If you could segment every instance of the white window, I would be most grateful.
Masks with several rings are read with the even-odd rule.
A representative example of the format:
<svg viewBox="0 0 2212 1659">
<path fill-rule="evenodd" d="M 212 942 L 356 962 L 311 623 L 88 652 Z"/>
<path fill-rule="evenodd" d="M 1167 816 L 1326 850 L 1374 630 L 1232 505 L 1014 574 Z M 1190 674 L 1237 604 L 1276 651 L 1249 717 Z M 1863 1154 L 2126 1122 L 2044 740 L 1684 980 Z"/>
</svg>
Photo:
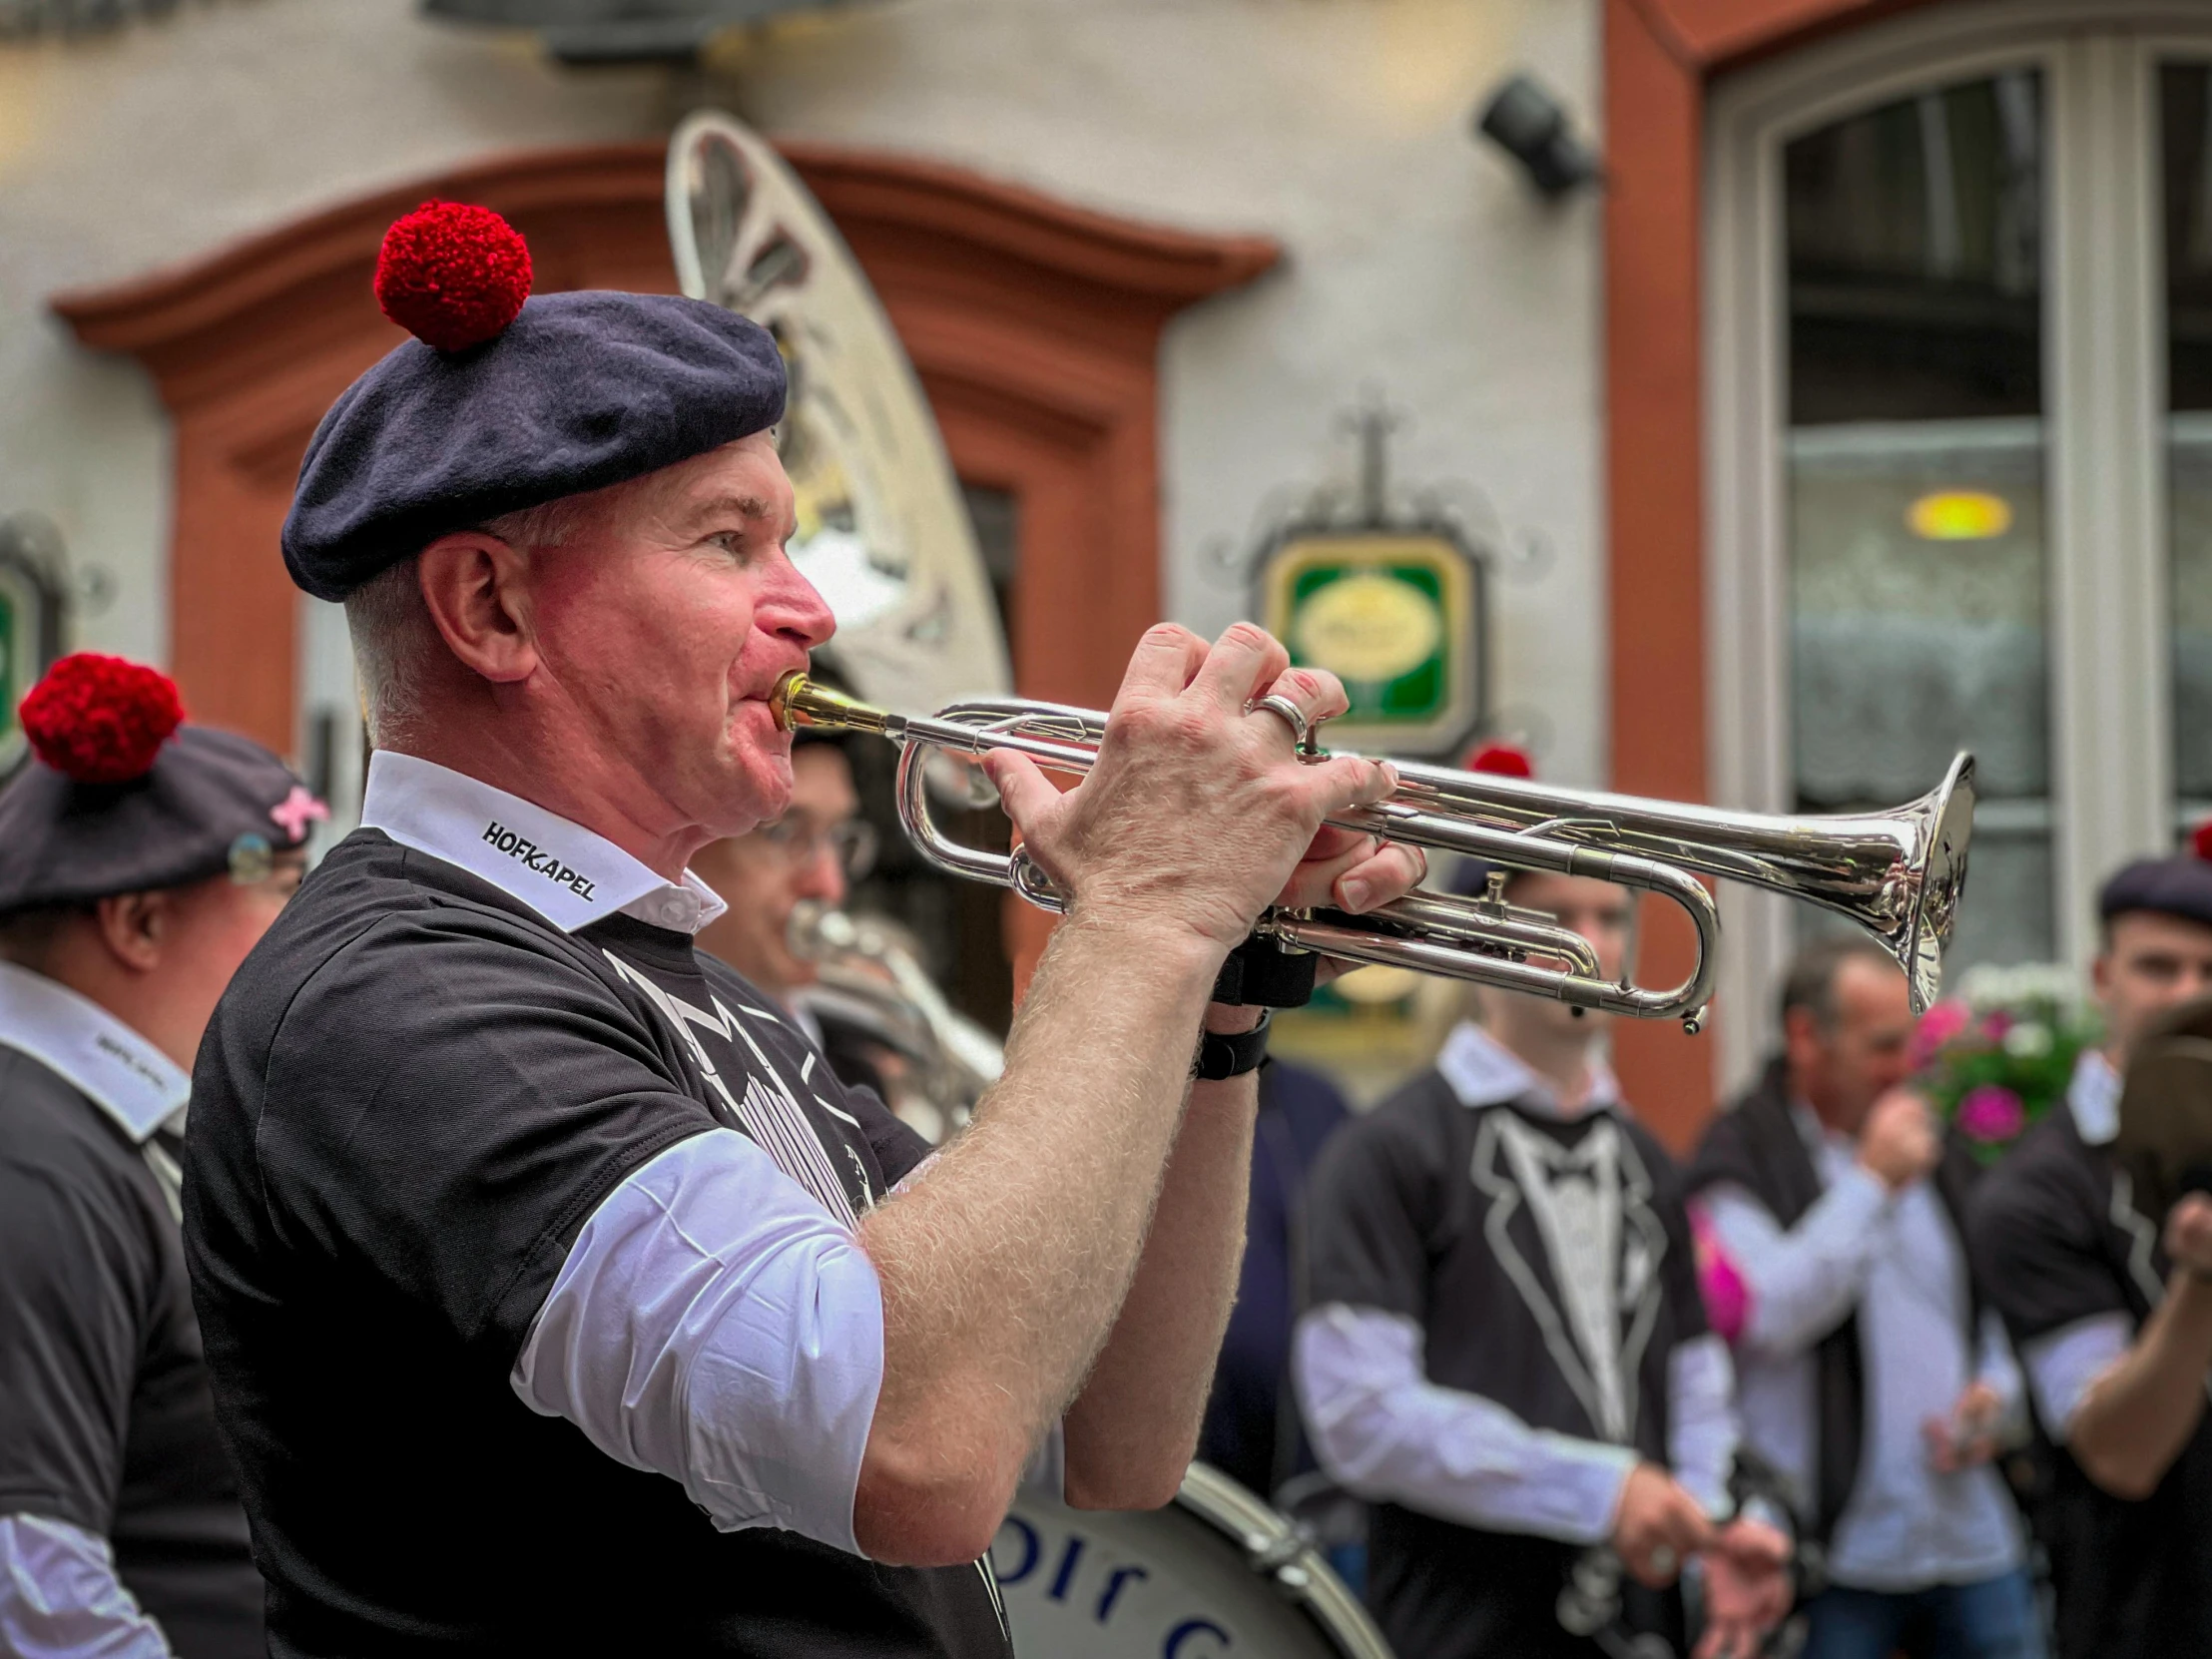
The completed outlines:
<svg viewBox="0 0 2212 1659">
<path fill-rule="evenodd" d="M 2084 960 L 2093 949 L 2095 886 L 2122 859 L 2172 846 L 2178 827 L 2212 813 L 2212 5 L 2019 2 L 1931 9 L 1744 72 L 1714 88 L 1708 122 L 1706 302 L 1711 743 L 1718 802 L 1777 813 L 1896 806 L 1936 783 L 1954 748 L 1976 753 L 1980 801 L 1966 898 L 1950 961 Z M 1790 948 L 1822 920 L 1782 901 L 1724 888 L 1723 1078 L 1741 1083 L 1773 1036 L 1772 988 Z"/>
</svg>

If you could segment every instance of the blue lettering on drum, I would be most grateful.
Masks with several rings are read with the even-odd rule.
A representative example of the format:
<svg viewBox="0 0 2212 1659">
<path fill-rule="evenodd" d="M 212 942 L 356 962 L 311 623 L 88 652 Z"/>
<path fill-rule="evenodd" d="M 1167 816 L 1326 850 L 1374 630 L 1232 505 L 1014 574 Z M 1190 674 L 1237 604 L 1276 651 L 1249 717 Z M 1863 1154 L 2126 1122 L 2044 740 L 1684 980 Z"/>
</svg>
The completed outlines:
<svg viewBox="0 0 2212 1659">
<path fill-rule="evenodd" d="M 1064 1601 L 1086 1545 L 1086 1540 L 1079 1535 L 1070 1535 L 1052 1584 L 1047 1593 L 1049 1598 L 1056 1601 Z"/>
<path fill-rule="evenodd" d="M 1111 1574 L 1098 1602 L 1095 1615 L 1096 1622 L 1105 1623 L 1111 1615 L 1114 1603 L 1126 1583 L 1144 1580 L 1150 1576 L 1147 1567 L 1129 1565 L 1116 1568 Z"/>
<path fill-rule="evenodd" d="M 1180 1623 L 1169 1633 L 1162 1651 L 1162 1659 L 1182 1659 L 1186 1642 L 1201 1634 L 1211 1635 L 1221 1643 L 1220 1649 L 1211 1651 L 1226 1652 L 1231 1642 L 1229 1633 L 1213 1621 L 1203 1618 L 1191 1618 Z M 1190 1659 L 1201 1659 L 1201 1655 L 1194 1652 Z"/>
<path fill-rule="evenodd" d="M 1025 1583 L 1035 1583 L 1043 1600 L 1065 1604 L 1074 1598 L 1092 1538 L 1071 1530 L 1059 1547 L 1048 1579 L 1040 1571 L 1052 1546 L 1039 1527 L 1019 1514 L 1007 1514 L 991 1551 L 991 1565 L 1001 1588 L 1010 1591 Z M 1210 1617 L 1196 1616 L 1183 1618 L 1167 1630 L 1159 1649 L 1160 1659 L 1221 1659 L 1236 1647 L 1233 1633 Z M 1141 1606 L 1142 1597 L 1125 1603 L 1124 1591 L 1152 1579 L 1149 1567 L 1128 1562 L 1110 1567 L 1090 1613 L 1094 1623 L 1104 1626 L 1127 1606 Z M 1109 1543 L 1105 1557 L 1110 1563 L 1115 1552 Z M 1140 1620 L 1158 1616 L 1139 1612 Z"/>
</svg>

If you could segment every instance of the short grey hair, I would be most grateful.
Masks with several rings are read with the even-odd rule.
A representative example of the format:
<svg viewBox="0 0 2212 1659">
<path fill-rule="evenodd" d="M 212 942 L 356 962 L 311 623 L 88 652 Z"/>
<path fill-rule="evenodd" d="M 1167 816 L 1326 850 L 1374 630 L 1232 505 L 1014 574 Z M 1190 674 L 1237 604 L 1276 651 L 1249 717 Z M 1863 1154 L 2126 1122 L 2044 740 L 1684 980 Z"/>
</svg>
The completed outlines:
<svg viewBox="0 0 2212 1659">
<path fill-rule="evenodd" d="M 443 643 L 420 591 L 418 554 L 411 554 L 354 589 L 343 602 L 369 740 L 373 747 L 390 747 L 403 741 L 423 720 L 422 692 L 428 671 Z M 476 527 L 522 552 L 562 545 L 583 517 L 583 496 L 569 496 L 504 515 Z"/>
<path fill-rule="evenodd" d="M 1808 1009 L 1823 1036 L 1832 1036 L 1839 1028 L 1841 1012 L 1837 987 L 1842 970 L 1847 963 L 1858 959 L 1895 971 L 1900 965 L 1884 945 L 1866 934 L 1857 931 L 1826 936 L 1803 947 L 1792 960 L 1784 976 L 1780 999 L 1780 1013 L 1786 1029 L 1790 1013 L 1798 1008 Z"/>
</svg>

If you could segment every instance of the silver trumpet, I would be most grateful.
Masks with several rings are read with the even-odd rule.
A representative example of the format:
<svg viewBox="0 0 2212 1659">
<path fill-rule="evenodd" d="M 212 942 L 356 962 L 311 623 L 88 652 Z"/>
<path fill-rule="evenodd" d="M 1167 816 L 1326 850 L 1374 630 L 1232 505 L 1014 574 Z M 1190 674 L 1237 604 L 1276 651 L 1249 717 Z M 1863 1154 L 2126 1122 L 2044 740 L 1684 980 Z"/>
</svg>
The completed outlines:
<svg viewBox="0 0 2212 1659">
<path fill-rule="evenodd" d="M 934 1144 L 965 1124 L 982 1093 L 1003 1071 L 1003 1048 L 989 1033 L 954 1010 L 892 929 L 867 916 L 856 916 L 813 898 L 797 903 L 785 930 L 794 953 L 819 965 L 821 980 L 795 994 L 826 1024 L 851 1026 L 901 1057 L 911 1071 L 889 1105 Z"/>
<path fill-rule="evenodd" d="M 1701 875 L 1763 887 L 1844 915 L 1870 932 L 1906 969 L 1916 1013 L 1934 1002 L 1965 875 L 1974 797 L 1971 756 L 1959 754 L 1936 790 L 1908 805 L 1878 814 L 1807 817 L 1754 815 L 1539 784 L 1531 781 L 1396 761 L 1399 787 L 1386 802 L 1332 817 L 1335 826 L 1498 865 L 1484 894 L 1467 898 L 1418 891 L 1364 915 L 1271 908 L 1255 930 L 1283 947 L 1472 981 L 1631 1017 L 1680 1019 L 1693 1034 L 1702 1025 L 1715 971 L 1721 920 Z M 827 692 L 796 672 L 779 686 L 773 704 L 780 724 L 869 732 L 902 745 L 897 803 L 902 825 L 924 857 L 950 873 L 1007 886 L 1046 910 L 1064 910 L 1065 898 L 1026 854 L 974 848 L 945 837 L 933 820 L 923 778 L 931 751 L 976 757 L 996 749 L 1017 750 L 1050 772 L 1087 774 L 1105 733 L 1105 717 L 1095 712 L 1015 699 L 990 698 L 954 703 L 931 717 L 899 716 Z M 1665 895 L 1687 911 L 1700 941 L 1695 968 L 1680 985 L 1660 990 L 1604 979 L 1588 943 L 1546 914 L 1503 902 L 1503 867 L 1589 876 Z M 1325 760 L 1310 731 L 1303 754 Z"/>
</svg>

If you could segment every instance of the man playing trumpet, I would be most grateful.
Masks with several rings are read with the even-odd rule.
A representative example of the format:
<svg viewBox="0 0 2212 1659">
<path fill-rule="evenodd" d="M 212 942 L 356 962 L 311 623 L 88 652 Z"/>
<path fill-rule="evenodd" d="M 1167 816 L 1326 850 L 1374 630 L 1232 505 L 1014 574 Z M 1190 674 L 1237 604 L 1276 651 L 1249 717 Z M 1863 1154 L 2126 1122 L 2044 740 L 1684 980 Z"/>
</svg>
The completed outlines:
<svg viewBox="0 0 2212 1659">
<path fill-rule="evenodd" d="M 1149 632 L 1133 657 L 1096 770 L 1064 796 L 1015 755 L 987 763 L 1027 848 L 1072 900 L 1011 1033 L 1006 1074 L 964 1137 L 934 1158 L 867 1093 L 847 1093 L 767 999 L 692 943 L 722 902 L 685 867 L 694 849 L 780 814 L 793 778 L 769 695 L 831 632 L 829 611 L 784 556 L 793 500 L 772 442 L 785 382 L 775 343 L 753 323 L 696 301 L 600 292 L 495 301 L 502 273 L 528 270 L 519 237 L 483 211 L 432 204 L 387 237 L 378 294 L 416 333 L 354 383 L 314 434 L 283 543 L 304 589 L 345 602 L 376 741 L 361 830 L 332 852 L 222 1002 L 197 1069 L 186 1228 L 220 1413 L 242 1474 L 277 1655 L 551 1652 L 1004 1655 L 1008 1639 L 984 1554 L 1025 1466 L 1043 1448 L 1073 1503 L 1130 1508 L 1167 1501 L 1189 1458 L 1235 1273 L 1254 1108 L 1255 1010 L 1208 1004 L 1217 968 L 1272 900 L 1372 909 L 1418 879 L 1418 854 L 1323 828 L 1324 817 L 1384 796 L 1388 770 L 1355 758 L 1303 765 L 1269 695 L 1315 721 L 1344 708 L 1342 689 L 1242 624 L 1211 647 L 1173 626 Z"/>
</svg>

